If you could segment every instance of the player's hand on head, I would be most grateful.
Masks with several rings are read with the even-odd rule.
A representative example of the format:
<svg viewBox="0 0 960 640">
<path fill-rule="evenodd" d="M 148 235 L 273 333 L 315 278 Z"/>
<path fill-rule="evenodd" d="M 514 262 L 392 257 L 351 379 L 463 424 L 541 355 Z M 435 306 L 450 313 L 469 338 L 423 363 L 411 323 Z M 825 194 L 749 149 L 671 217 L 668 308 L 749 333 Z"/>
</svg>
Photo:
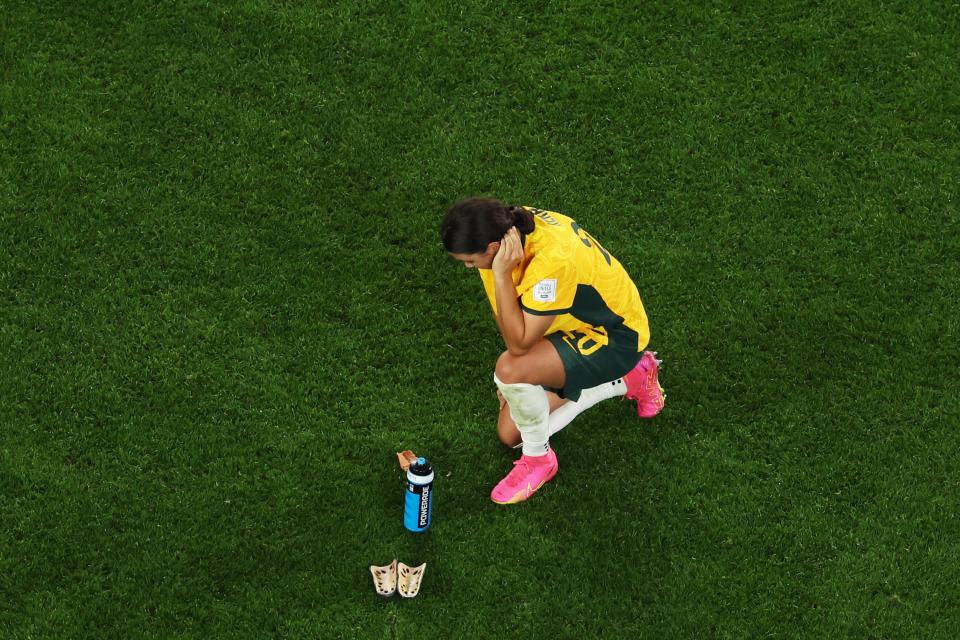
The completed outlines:
<svg viewBox="0 0 960 640">
<path fill-rule="evenodd" d="M 492 268 L 495 273 L 504 274 L 509 274 L 519 264 L 523 257 L 523 248 L 519 233 L 515 227 L 511 227 L 504 236 L 500 242 L 500 246 L 493 260 Z"/>
</svg>

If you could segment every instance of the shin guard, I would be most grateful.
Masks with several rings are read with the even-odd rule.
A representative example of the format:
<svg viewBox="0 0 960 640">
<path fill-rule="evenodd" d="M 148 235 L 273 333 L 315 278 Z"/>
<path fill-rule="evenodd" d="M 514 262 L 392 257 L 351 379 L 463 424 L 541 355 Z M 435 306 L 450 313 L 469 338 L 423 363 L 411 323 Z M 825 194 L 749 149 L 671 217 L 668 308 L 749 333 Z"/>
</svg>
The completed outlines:
<svg viewBox="0 0 960 640">
<path fill-rule="evenodd" d="M 545 456 L 548 450 L 549 438 L 548 426 L 549 404 L 545 391 L 541 386 L 524 383 L 505 384 L 494 375 L 494 381 L 506 400 L 509 407 L 510 414 L 521 434 L 524 455 L 535 456 Z"/>
</svg>

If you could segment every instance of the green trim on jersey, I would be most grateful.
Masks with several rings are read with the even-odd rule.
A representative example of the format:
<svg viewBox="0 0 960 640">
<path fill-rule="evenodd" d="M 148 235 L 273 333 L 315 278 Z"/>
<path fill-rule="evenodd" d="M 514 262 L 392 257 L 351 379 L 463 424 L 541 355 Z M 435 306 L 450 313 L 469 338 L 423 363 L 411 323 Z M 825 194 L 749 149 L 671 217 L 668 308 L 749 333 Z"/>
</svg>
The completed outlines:
<svg viewBox="0 0 960 640">
<path fill-rule="evenodd" d="M 570 312 L 573 316 L 595 327 L 600 326 L 611 328 L 624 323 L 624 318 L 611 310 L 598 291 L 591 285 L 578 284 L 576 294 Z"/>
<path fill-rule="evenodd" d="M 578 284 L 573 303 L 569 308 L 544 311 L 539 311 L 530 309 L 521 303 L 521 308 L 526 312 L 537 316 L 568 314 L 592 326 L 609 328 L 624 324 L 624 318 L 618 315 L 611 310 L 597 290 L 591 285 Z"/>
<path fill-rule="evenodd" d="M 538 316 L 552 316 L 570 313 L 572 306 L 571 308 L 551 310 L 543 311 L 531 309 L 522 304 L 519 297 L 518 301 L 522 310 L 527 313 Z"/>
</svg>

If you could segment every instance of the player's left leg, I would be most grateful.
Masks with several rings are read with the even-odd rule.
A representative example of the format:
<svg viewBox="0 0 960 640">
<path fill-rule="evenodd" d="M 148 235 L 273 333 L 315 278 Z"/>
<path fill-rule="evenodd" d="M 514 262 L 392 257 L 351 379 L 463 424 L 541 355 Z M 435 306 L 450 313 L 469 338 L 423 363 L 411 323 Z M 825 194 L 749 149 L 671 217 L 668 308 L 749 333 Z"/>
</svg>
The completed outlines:
<svg viewBox="0 0 960 640">
<path fill-rule="evenodd" d="M 555 455 L 549 446 L 548 419 L 550 411 L 549 401 L 544 386 L 562 388 L 566 378 L 563 362 L 553 345 L 546 340 L 540 340 L 528 353 L 519 356 L 506 352 L 501 355 L 496 364 L 494 380 L 507 403 L 511 417 L 520 433 L 523 453 L 511 472 L 492 490 L 491 497 L 497 503 L 508 504 L 526 500 L 545 483 L 554 477 L 558 469 L 558 463 Z"/>
<path fill-rule="evenodd" d="M 498 436 L 501 442 L 508 447 L 519 448 L 522 444 L 521 434 L 510 414 L 510 410 L 506 400 L 498 388 L 497 393 L 500 400 L 500 408 L 497 426 Z M 548 421 L 548 435 L 553 435 L 554 417 L 560 407 L 570 403 L 570 401 L 560 398 L 555 392 L 547 391 L 547 397 L 550 410 Z"/>
<path fill-rule="evenodd" d="M 627 382 L 629 375 L 581 391 L 579 399 L 575 401 L 562 398 L 554 392 L 547 391 L 550 412 L 548 418 L 548 434 L 550 438 L 572 422 L 579 415 L 603 400 L 619 397 L 629 396 L 630 386 Z M 500 409 L 497 428 L 500 441 L 505 445 L 512 448 L 519 448 L 522 443 L 521 436 L 511 416 L 506 401 L 498 389 L 497 393 L 500 401 Z"/>
</svg>

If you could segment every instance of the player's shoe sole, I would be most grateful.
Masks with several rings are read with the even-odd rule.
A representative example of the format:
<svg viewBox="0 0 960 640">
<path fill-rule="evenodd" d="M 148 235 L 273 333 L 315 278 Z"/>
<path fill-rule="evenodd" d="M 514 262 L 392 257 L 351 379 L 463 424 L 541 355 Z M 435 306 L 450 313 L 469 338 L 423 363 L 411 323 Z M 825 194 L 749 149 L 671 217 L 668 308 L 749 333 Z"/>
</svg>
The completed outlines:
<svg viewBox="0 0 960 640">
<path fill-rule="evenodd" d="M 666 396 L 663 387 L 659 384 L 658 373 L 662 361 L 656 358 L 656 352 L 645 351 L 637 365 L 624 378 L 627 387 L 627 391 L 624 397 L 637 401 L 637 415 L 642 418 L 652 418 L 659 414 L 664 407 Z"/>
</svg>

